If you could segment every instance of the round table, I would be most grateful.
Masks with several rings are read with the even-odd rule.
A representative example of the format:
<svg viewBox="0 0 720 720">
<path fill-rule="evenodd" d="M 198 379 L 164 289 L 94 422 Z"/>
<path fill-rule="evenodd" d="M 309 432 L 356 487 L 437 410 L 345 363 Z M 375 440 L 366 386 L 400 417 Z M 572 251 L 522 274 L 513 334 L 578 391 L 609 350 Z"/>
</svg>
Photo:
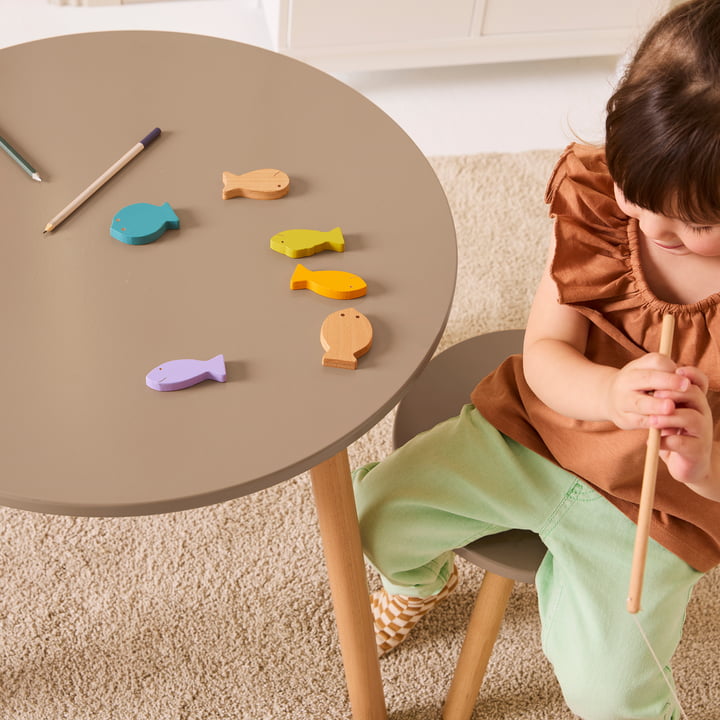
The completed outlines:
<svg viewBox="0 0 720 720">
<path fill-rule="evenodd" d="M 167 512 L 220 502 L 261 489 L 311 469 L 353 710 L 355 717 L 383 717 L 385 712 L 372 640 L 363 567 L 345 448 L 388 412 L 431 357 L 447 320 L 455 282 L 456 252 L 453 222 L 444 194 L 426 159 L 396 124 L 362 96 L 331 77 L 297 61 L 254 47 L 198 35 L 128 31 L 62 36 L 0 50 L 1 133 L 35 165 L 44 182 L 33 182 L 14 162 L 0 154 L 4 256 L 0 271 L 2 433 L 0 437 L 0 503 L 17 508 L 70 515 L 131 515 Z M 372 347 L 353 371 L 321 365 L 320 327 L 327 314 L 352 307 L 369 318 L 374 332 Z M 171 205 L 181 224 L 148 245 L 127 245 L 110 236 L 109 229 L 117 210 L 138 202 Z M 144 383 L 150 369 L 175 358 L 208 359 L 220 353 L 226 359 L 227 383 L 207 381 L 182 391 L 157 393 Z M 280 168 L 291 178 L 289 195 L 277 200 L 222 199 L 222 172 L 241 174 L 260 168 Z M 290 287 L 290 278 L 299 262 L 310 270 L 341 270 L 360 275 L 368 285 L 366 297 L 340 301 Z M 340 226 L 346 249 L 295 259 L 270 249 L 270 237 L 281 231 L 299 228 L 327 231 Z M 156 125 L 163 134 L 51 233 L 42 234 L 47 222 Z"/>
</svg>

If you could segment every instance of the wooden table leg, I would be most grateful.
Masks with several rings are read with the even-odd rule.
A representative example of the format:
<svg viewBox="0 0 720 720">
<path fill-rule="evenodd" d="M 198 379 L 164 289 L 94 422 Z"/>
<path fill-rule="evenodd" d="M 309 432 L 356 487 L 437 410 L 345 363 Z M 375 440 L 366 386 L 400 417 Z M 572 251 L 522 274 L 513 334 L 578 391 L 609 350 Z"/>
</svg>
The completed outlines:
<svg viewBox="0 0 720 720">
<path fill-rule="evenodd" d="M 353 720 L 385 720 L 387 716 L 368 596 L 368 590 L 347 452 L 344 450 L 311 470 L 311 478 L 328 571 Z"/>
</svg>

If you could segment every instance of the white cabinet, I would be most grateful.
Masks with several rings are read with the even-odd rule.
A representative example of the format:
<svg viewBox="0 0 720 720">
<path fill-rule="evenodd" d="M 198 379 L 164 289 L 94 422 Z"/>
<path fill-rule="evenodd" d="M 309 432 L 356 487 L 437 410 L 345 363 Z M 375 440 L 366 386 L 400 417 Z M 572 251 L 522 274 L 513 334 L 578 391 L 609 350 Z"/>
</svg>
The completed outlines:
<svg viewBox="0 0 720 720">
<path fill-rule="evenodd" d="M 428 42 L 443 38 L 459 37 L 466 33 L 472 22 L 475 0 L 454 0 L 442 3 L 437 0 L 394 0 L 390 2 L 367 2 L 363 0 L 356 2 L 334 2 L 330 0 L 292 0 L 286 4 L 289 12 L 288 45 L 300 48 L 345 47 L 361 46 L 368 43 L 379 44 L 395 44 L 399 41 Z"/>
<path fill-rule="evenodd" d="M 673 4 L 672 0 L 540 0 L 262 0 L 274 49 L 330 71 L 339 71 L 431 66 L 550 58 L 621 54 L 652 21 Z"/>
</svg>

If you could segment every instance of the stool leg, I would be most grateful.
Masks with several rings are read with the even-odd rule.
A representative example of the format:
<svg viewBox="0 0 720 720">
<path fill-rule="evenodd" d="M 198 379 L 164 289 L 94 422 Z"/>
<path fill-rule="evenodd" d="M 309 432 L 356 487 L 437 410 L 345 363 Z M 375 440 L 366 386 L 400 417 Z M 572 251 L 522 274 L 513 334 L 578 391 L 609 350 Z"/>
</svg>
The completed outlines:
<svg viewBox="0 0 720 720">
<path fill-rule="evenodd" d="M 514 583 L 511 579 L 487 571 L 484 578 L 473 609 L 466 634 L 443 710 L 443 720 L 468 720 L 474 707 Z"/>
</svg>

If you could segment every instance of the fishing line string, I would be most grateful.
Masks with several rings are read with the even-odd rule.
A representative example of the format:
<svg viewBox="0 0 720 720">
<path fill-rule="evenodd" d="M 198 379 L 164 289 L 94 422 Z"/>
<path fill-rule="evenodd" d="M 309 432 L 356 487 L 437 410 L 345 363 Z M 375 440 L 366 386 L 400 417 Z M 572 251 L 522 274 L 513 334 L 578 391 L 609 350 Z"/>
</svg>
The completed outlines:
<svg viewBox="0 0 720 720">
<path fill-rule="evenodd" d="M 681 717 L 685 720 L 689 720 L 689 718 L 685 712 L 673 686 L 666 674 L 659 659 L 651 645 L 647 636 L 636 614 L 633 614 L 633 618 L 641 635 L 661 674 L 675 702 L 681 713 Z"/>
</svg>

